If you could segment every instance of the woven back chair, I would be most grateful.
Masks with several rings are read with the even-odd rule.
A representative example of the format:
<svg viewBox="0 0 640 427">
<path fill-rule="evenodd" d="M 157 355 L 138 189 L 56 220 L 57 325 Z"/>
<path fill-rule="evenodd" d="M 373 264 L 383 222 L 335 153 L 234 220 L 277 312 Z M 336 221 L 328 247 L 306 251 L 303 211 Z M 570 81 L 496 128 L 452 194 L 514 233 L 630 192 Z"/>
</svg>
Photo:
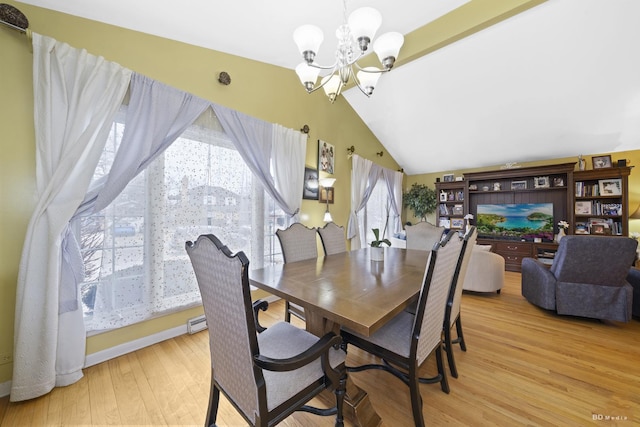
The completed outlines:
<svg viewBox="0 0 640 427">
<path fill-rule="evenodd" d="M 416 426 L 424 426 L 422 411 L 422 401 L 419 388 L 420 382 L 434 383 L 439 382 L 443 391 L 449 393 L 449 388 L 442 355 L 443 343 L 442 337 L 444 315 L 451 286 L 463 245 L 456 232 L 450 231 L 431 252 L 426 269 L 415 315 L 407 311 L 403 311 L 367 338 L 344 327 L 341 332 L 344 346 L 351 344 L 382 359 L 382 364 L 371 364 L 348 368 L 349 371 L 357 372 L 368 369 L 382 369 L 390 372 L 409 386 L 414 422 Z M 435 351 L 438 373 L 434 378 L 420 379 L 418 370 L 428 356 Z"/>
<path fill-rule="evenodd" d="M 437 227 L 425 221 L 410 226 L 410 225 L 405 226 L 406 240 L 406 248 L 408 249 L 431 250 L 438 241 L 442 238 L 445 231 L 444 227 Z"/>
<path fill-rule="evenodd" d="M 191 260 L 201 294 L 208 326 L 211 361 L 211 391 L 205 426 L 215 426 L 221 391 L 251 426 L 273 426 L 297 410 L 303 410 L 320 415 L 336 415 L 336 425 L 343 425 L 342 412 L 346 374 L 344 364 L 346 353 L 333 347 L 341 342 L 340 337 L 330 333 L 320 338 L 283 321 L 265 329 L 257 324 L 257 309 L 266 309 L 266 302 L 258 301 L 252 304 L 248 276 L 248 260 L 242 251 L 234 255 L 213 235 L 202 235 L 195 242 L 186 242 L 186 250 Z M 309 408 L 306 403 L 326 389 L 335 390 L 336 407 L 327 409 Z"/>
<path fill-rule="evenodd" d="M 328 222 L 324 227 L 316 229 L 319 235 L 320 235 L 325 255 L 331 255 L 346 252 L 347 250 L 344 228 L 332 222 Z"/>
<path fill-rule="evenodd" d="M 458 377 L 457 369 L 455 363 L 452 344 L 456 343 L 459 344 L 462 350 L 466 352 L 466 345 L 463 334 L 461 318 L 461 305 L 463 284 L 467 274 L 468 267 L 477 238 L 477 231 L 475 226 L 472 226 L 464 236 L 463 243 L 463 247 L 461 252 L 448 299 L 447 307 L 445 312 L 444 331 L 444 345 L 447 355 L 448 364 L 450 369 L 451 375 L 456 378 Z M 451 330 L 455 324 L 457 336 L 454 341 L 451 336 Z"/>
<path fill-rule="evenodd" d="M 275 232 L 281 245 L 284 262 L 289 263 L 318 257 L 317 246 L 317 231 L 313 228 L 309 228 L 300 223 L 295 223 L 285 229 L 280 229 Z M 290 322 L 291 314 L 305 321 L 304 308 L 298 305 L 285 300 L 285 321 Z"/>
</svg>

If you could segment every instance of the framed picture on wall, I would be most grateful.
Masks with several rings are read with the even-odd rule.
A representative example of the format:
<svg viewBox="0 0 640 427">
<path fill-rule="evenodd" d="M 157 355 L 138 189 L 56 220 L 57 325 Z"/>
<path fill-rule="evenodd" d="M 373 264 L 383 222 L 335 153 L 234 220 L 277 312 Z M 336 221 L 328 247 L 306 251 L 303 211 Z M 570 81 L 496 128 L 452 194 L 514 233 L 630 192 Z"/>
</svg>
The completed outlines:
<svg viewBox="0 0 640 427">
<path fill-rule="evenodd" d="M 319 195 L 318 190 L 319 186 L 318 179 L 318 173 L 317 169 L 306 167 L 305 166 L 305 170 L 303 186 L 303 199 L 310 200 L 318 200 Z"/>
<path fill-rule="evenodd" d="M 319 189 L 319 201 L 320 203 L 324 203 L 333 204 L 334 202 L 334 188 L 332 187 L 324 187 L 320 186 Z"/>
<path fill-rule="evenodd" d="M 330 174 L 334 174 L 335 162 L 335 147 L 331 144 L 327 143 L 326 141 L 318 140 L 318 171 Z"/>
</svg>

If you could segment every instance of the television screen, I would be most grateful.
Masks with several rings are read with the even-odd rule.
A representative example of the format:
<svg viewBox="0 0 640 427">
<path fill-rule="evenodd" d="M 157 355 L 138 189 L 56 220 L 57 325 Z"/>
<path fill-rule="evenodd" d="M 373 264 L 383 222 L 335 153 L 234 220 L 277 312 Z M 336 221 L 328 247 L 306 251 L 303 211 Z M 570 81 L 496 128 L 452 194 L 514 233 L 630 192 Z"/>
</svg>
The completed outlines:
<svg viewBox="0 0 640 427">
<path fill-rule="evenodd" d="M 547 240 L 552 240 L 554 223 L 553 212 L 553 203 L 523 203 L 519 204 L 477 204 L 477 219 L 476 224 L 479 235 L 495 237 L 502 237 L 511 238 L 515 237 L 529 239 L 537 237 Z"/>
</svg>

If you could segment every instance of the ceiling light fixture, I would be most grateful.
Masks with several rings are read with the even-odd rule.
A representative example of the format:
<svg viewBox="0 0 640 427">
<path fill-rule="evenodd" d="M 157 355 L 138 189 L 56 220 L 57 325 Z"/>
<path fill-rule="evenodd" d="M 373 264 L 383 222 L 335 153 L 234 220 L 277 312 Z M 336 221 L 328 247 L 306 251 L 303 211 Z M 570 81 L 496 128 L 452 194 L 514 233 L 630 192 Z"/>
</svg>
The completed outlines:
<svg viewBox="0 0 640 427">
<path fill-rule="evenodd" d="M 373 43 L 373 47 L 382 65 L 382 69 L 374 67 L 360 67 L 356 62 L 365 55 L 382 21 L 381 14 L 375 9 L 368 7 L 362 7 L 351 13 L 347 20 L 346 11 L 346 0 L 344 0 L 343 5 L 344 23 L 336 31 L 338 42 L 336 54 L 336 61 L 333 65 L 327 66 L 318 65 L 314 61 L 324 37 L 321 29 L 313 25 L 302 25 L 295 30 L 293 37 L 305 61 L 296 67 L 296 73 L 309 94 L 323 87 L 332 104 L 352 77 L 359 89 L 367 96 L 371 95 L 381 74 L 391 70 L 397 58 L 400 49 L 404 42 L 404 36 L 397 32 L 389 32 L 381 35 Z M 324 69 L 330 72 L 321 78 L 321 84 L 316 87 L 316 82 L 319 75 Z M 358 71 L 354 73 L 354 66 Z"/>
</svg>

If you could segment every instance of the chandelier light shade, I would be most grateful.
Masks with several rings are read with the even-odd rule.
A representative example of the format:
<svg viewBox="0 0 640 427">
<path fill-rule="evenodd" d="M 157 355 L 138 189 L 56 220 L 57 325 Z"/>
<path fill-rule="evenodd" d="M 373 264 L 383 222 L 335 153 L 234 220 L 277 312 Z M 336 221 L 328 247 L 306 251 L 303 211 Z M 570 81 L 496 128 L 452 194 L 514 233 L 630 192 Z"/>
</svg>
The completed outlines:
<svg viewBox="0 0 640 427">
<path fill-rule="evenodd" d="M 299 27 L 294 31 L 293 38 L 304 61 L 296 67 L 296 73 L 309 94 L 323 87 L 332 104 L 345 86 L 352 79 L 358 88 L 367 96 L 371 96 L 382 73 L 390 71 L 394 65 L 404 41 L 403 35 L 397 32 L 391 32 L 383 34 L 374 41 L 375 34 L 381 26 L 382 20 L 381 14 L 377 10 L 370 7 L 363 7 L 353 11 L 346 20 L 346 0 L 343 2 L 344 8 L 345 22 L 336 31 L 338 44 L 335 56 L 336 60 L 334 64 L 325 67 L 314 62 L 324 37 L 322 31 L 316 26 L 307 24 Z M 362 68 L 357 63 L 367 52 L 371 43 L 383 68 L 370 67 Z M 317 80 L 323 71 L 319 86 L 316 86 Z M 354 68 L 358 70 L 356 74 Z"/>
</svg>

